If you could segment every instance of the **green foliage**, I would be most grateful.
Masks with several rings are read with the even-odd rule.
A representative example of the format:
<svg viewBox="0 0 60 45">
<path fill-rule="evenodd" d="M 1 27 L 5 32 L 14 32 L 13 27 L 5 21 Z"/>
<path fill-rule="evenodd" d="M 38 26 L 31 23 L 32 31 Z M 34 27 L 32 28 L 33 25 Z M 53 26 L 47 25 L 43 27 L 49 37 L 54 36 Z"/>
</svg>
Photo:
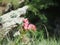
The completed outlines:
<svg viewBox="0 0 60 45">
<path fill-rule="evenodd" d="M 43 23 L 47 23 L 48 19 L 47 18 L 44 14 L 39 15 L 40 18 Z"/>
<path fill-rule="evenodd" d="M 43 9 L 48 9 L 49 8 L 49 6 L 56 6 L 56 3 L 53 2 L 53 0 L 25 0 L 25 5 L 29 5 L 30 7 L 29 10 L 31 13 L 26 14 L 29 15 L 28 17 L 30 17 L 30 18 L 32 17 L 32 15 L 36 15 L 41 18 L 40 18 L 42 20 L 41 22 L 46 23 L 48 20 L 47 17 L 45 16 L 45 14 L 41 13 L 41 10 L 43 10 Z M 31 16 L 30 15 L 31 15 Z M 35 16 L 34 17 L 35 17 Z M 31 19 L 32 20 L 32 19 Z"/>
<path fill-rule="evenodd" d="M 0 0 L 0 4 L 2 1 L 3 0 Z"/>
<path fill-rule="evenodd" d="M 60 41 L 59 39 L 57 43 L 57 40 L 54 38 L 44 39 L 43 31 L 41 30 L 40 32 L 36 31 L 37 32 L 31 31 L 26 31 L 26 33 L 24 34 L 19 35 L 21 36 L 16 37 L 12 40 L 7 37 L 0 41 L 0 45 L 60 45 Z M 27 44 L 26 41 L 28 42 Z M 23 39 L 27 39 L 25 40 Z M 25 42 L 24 42 L 24 41 L 25 41 Z"/>
<path fill-rule="evenodd" d="M 19 7 L 19 1 L 21 0 L 11 0 L 12 4 L 13 4 L 15 9 Z"/>
<path fill-rule="evenodd" d="M 38 9 L 48 8 L 50 4 L 51 5 L 54 5 L 53 0 L 33 0 L 29 1 L 31 0 L 26 0 L 26 4 L 30 4 L 34 6 Z"/>
<path fill-rule="evenodd" d="M 24 0 L 26 1 L 25 4 L 25 5 L 29 5 L 31 7 L 28 9 L 31 13 L 26 14 L 29 15 L 28 17 L 31 17 L 29 18 L 34 17 L 32 18 L 36 17 L 32 15 L 36 15 L 40 18 L 41 22 L 46 23 L 48 21 L 46 16 L 44 15 L 46 14 L 41 13 L 41 11 L 40 10 L 49 8 L 50 4 L 52 6 L 56 4 L 52 2 L 54 1 L 50 0 Z M 32 16 L 30 16 L 30 15 L 31 15 Z M 32 20 L 33 19 L 31 19 L 31 20 Z"/>
<path fill-rule="evenodd" d="M 10 3 L 10 1 L 13 5 L 15 10 L 16 9 L 20 6 L 19 5 L 20 0 L 5 0 L 7 1 L 3 0 L 0 0 L 1 3 Z"/>
<path fill-rule="evenodd" d="M 44 30 L 47 30 L 43 28 L 42 29 L 40 28 L 40 29 L 38 29 L 38 31 L 35 31 L 36 32 L 30 30 L 30 31 L 26 31 L 26 32 L 25 31 L 22 31 L 22 28 L 20 33 L 21 33 L 20 36 L 15 37 L 15 38 L 11 39 L 7 37 L 4 38 L 4 39 L 0 40 L 0 45 L 60 45 L 60 40 L 58 40 L 58 43 L 57 40 L 54 38 L 51 39 L 51 38 L 46 39 L 44 38 L 44 34 L 46 34 L 46 33 L 44 33 Z M 52 0 L 25 0 L 25 2 L 24 5 L 29 5 L 30 6 L 27 12 L 26 17 L 28 17 L 30 20 L 32 20 L 32 21 L 37 21 L 33 19 L 39 17 L 40 20 L 40 22 L 37 22 L 37 25 L 39 25 L 39 27 L 43 27 L 43 26 L 40 26 L 40 25 L 42 25 L 42 23 L 47 23 L 48 20 L 47 17 L 45 16 L 46 15 L 41 13 L 41 11 L 40 10 L 49 8 L 50 5 L 55 5 Z M 18 5 L 18 0 L 9 0 L 12 1 L 13 4 L 14 4 L 15 10 L 19 5 Z M 29 40 L 28 44 L 26 44 L 24 43 L 24 39 L 27 38 L 27 40 Z M 16 17 L 16 16 L 12 16 L 12 18 Z M 17 27 L 20 28 L 20 27 Z M 41 22 L 43 22 L 41 23 Z"/>
</svg>

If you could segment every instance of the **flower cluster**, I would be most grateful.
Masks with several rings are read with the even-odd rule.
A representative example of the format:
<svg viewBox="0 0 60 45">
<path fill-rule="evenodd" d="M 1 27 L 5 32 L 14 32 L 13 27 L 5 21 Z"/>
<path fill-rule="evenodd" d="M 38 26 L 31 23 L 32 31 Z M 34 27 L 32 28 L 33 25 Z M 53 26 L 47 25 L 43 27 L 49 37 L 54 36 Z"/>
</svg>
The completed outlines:
<svg viewBox="0 0 60 45">
<path fill-rule="evenodd" d="M 36 31 L 36 26 L 34 24 L 30 24 L 28 19 L 27 18 L 23 20 L 23 28 L 26 30 L 32 30 Z"/>
</svg>

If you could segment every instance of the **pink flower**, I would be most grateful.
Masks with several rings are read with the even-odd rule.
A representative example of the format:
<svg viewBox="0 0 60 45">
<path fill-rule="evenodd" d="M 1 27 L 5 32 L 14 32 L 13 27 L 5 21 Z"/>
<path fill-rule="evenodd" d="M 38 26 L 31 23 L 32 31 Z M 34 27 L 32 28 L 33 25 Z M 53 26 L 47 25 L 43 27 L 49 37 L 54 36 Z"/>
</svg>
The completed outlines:
<svg viewBox="0 0 60 45">
<path fill-rule="evenodd" d="M 30 29 L 36 31 L 36 26 L 32 24 L 29 24 L 28 29 L 29 31 Z"/>
<path fill-rule="evenodd" d="M 29 25 L 29 22 L 27 18 L 23 20 L 23 23 L 28 23 Z"/>
<path fill-rule="evenodd" d="M 23 20 L 23 28 L 26 30 L 32 30 L 36 31 L 36 26 L 32 24 L 29 24 L 29 22 L 27 18 Z"/>
<path fill-rule="evenodd" d="M 23 26 L 24 29 L 27 30 L 28 30 L 28 23 L 24 23 Z"/>
</svg>

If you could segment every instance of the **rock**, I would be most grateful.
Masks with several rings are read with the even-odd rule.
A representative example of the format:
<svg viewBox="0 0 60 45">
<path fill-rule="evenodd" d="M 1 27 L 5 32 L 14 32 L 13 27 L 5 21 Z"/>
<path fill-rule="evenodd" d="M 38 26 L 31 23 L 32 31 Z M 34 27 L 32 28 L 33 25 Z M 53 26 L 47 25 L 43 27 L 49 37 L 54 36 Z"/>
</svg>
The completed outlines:
<svg viewBox="0 0 60 45">
<path fill-rule="evenodd" d="M 0 17 L 0 25 L 1 29 L 0 27 L 0 33 L 2 33 L 3 37 L 4 35 L 8 35 L 6 34 L 13 28 L 11 27 L 16 27 L 16 24 L 21 24 L 24 18 L 25 17 L 21 17 L 19 16 L 24 15 L 29 7 L 30 6 L 25 6 L 16 10 L 14 10 L 1 16 Z M 3 34 L 3 32 L 4 32 L 4 33 Z M 0 34 L 0 35 L 1 35 L 2 34 Z"/>
</svg>

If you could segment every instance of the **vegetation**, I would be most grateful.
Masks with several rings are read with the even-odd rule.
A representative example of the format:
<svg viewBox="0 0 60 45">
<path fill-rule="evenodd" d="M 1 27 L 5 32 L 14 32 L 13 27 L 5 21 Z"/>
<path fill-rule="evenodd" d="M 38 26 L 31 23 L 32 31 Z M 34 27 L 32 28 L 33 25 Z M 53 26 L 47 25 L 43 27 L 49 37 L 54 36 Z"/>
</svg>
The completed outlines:
<svg viewBox="0 0 60 45">
<path fill-rule="evenodd" d="M 12 45 L 10 44 L 15 45 L 60 45 L 59 41 L 60 42 L 59 40 L 58 42 L 55 38 L 51 39 L 53 38 L 48 39 L 44 39 L 43 31 L 37 32 L 39 31 L 34 32 L 32 31 L 28 31 L 26 32 L 19 35 L 21 36 L 18 36 L 13 39 L 12 40 L 6 37 L 6 38 L 0 41 L 0 44 L 3 45 Z"/>
<path fill-rule="evenodd" d="M 16 36 L 17 37 L 11 38 L 6 36 L 6 37 L 0 40 L 0 45 L 60 45 L 60 38 L 58 39 L 56 38 L 55 34 L 52 33 L 55 30 L 52 30 L 54 28 L 50 25 L 49 19 L 51 19 L 51 17 L 54 18 L 53 14 L 51 14 L 50 13 L 48 15 L 45 13 L 45 10 L 46 10 L 50 8 L 50 5 L 51 7 L 54 7 L 54 6 L 57 7 L 59 4 L 56 2 L 53 1 L 53 0 L 25 0 L 26 1 L 20 4 L 18 3 L 19 2 L 19 0 L 7 0 L 7 2 L 12 2 L 12 3 L 15 9 L 19 8 L 19 7 L 23 7 L 24 5 L 29 5 L 31 7 L 27 10 L 27 12 L 24 17 L 23 17 L 28 18 L 29 22 L 35 25 L 36 25 L 37 29 L 36 31 L 33 31 L 33 30 L 28 30 L 28 31 L 25 31 L 23 28 L 21 29 L 21 26 L 19 25 L 19 27 L 17 27 L 18 30 L 22 30 L 20 31 L 21 34 L 20 34 L 20 36 Z M 0 0 L 0 2 L 2 2 L 2 0 Z M 4 1 L 4 0 L 3 1 Z M 54 12 L 53 12 L 54 13 Z M 51 16 L 52 15 L 52 16 Z M 53 23 L 53 22 L 52 22 Z M 52 31 L 51 31 L 52 30 Z M 51 35 L 50 35 L 51 34 Z"/>
</svg>

